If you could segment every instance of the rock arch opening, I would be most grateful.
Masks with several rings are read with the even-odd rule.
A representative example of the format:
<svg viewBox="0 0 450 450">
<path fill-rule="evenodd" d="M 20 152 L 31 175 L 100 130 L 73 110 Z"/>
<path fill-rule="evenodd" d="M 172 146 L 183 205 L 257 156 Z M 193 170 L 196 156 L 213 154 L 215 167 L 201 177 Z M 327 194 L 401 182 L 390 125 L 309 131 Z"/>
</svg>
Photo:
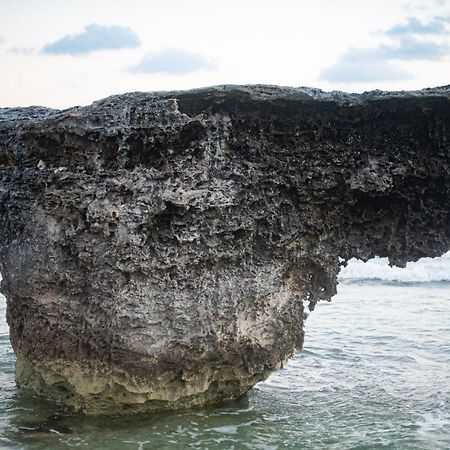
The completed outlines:
<svg viewBox="0 0 450 450">
<path fill-rule="evenodd" d="M 415 262 L 408 262 L 404 268 L 389 265 L 387 258 L 373 258 L 366 262 L 354 259 L 349 261 L 348 265 L 340 270 L 338 280 L 342 283 L 359 283 L 368 282 L 375 283 L 379 282 L 392 283 L 408 283 L 412 284 L 431 283 L 450 283 L 450 251 L 439 257 L 432 258 L 426 257 L 422 258 Z"/>
</svg>

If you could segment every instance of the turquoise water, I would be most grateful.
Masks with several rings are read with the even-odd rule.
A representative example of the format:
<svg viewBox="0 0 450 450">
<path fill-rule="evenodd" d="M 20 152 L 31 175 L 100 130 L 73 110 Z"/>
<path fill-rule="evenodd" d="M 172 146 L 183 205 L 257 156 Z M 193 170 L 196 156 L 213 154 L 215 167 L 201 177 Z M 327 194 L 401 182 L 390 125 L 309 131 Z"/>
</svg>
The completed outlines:
<svg viewBox="0 0 450 450">
<path fill-rule="evenodd" d="M 18 393 L 13 380 L 14 355 L 10 347 L 4 317 L 4 298 L 1 303 L 0 348 L 0 448 L 11 449 L 189 449 L 415 449 L 450 449 L 450 285 L 449 281 L 399 282 L 386 276 L 383 282 L 375 279 L 362 281 L 352 272 L 339 288 L 339 293 L 332 302 L 320 304 L 307 320 L 305 350 L 294 357 L 285 368 L 272 375 L 270 379 L 256 386 L 252 392 L 240 402 L 206 410 L 176 412 L 145 418 L 110 418 L 96 419 L 73 416 L 52 403 Z"/>
</svg>

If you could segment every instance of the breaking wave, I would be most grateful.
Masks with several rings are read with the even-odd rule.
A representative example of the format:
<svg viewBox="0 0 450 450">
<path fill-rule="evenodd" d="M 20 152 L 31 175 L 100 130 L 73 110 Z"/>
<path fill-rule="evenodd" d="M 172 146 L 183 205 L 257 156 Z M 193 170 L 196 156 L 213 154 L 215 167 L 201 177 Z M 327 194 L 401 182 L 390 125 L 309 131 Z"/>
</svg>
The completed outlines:
<svg viewBox="0 0 450 450">
<path fill-rule="evenodd" d="M 350 260 L 347 266 L 342 269 L 339 275 L 339 280 L 345 283 L 349 283 L 361 281 L 378 281 L 389 282 L 412 283 L 423 283 L 450 282 L 450 252 L 449 252 L 440 257 L 432 258 L 423 258 L 416 262 L 412 262 L 407 264 L 406 268 L 392 267 L 389 266 L 387 258 L 375 258 L 366 262 L 354 259 Z"/>
</svg>

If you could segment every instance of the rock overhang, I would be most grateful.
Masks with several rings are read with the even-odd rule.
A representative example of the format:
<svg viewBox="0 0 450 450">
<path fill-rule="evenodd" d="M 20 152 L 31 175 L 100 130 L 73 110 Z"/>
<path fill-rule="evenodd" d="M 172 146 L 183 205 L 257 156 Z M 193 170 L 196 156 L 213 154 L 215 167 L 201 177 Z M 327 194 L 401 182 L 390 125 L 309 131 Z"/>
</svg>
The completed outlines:
<svg viewBox="0 0 450 450">
<path fill-rule="evenodd" d="M 221 86 L 191 91 L 122 94 L 98 101 L 89 106 L 57 111 L 39 107 L 0 109 L 0 234 L 3 244 L 0 261 L 13 347 L 18 356 L 17 383 L 61 400 L 87 413 L 152 411 L 206 404 L 237 398 L 281 365 L 303 342 L 304 304 L 330 298 L 336 291 L 336 277 L 343 259 L 388 256 L 393 264 L 444 253 L 449 248 L 450 224 L 450 114 L 449 87 L 394 93 L 375 91 L 363 94 L 325 93 L 317 89 L 259 86 Z"/>
</svg>

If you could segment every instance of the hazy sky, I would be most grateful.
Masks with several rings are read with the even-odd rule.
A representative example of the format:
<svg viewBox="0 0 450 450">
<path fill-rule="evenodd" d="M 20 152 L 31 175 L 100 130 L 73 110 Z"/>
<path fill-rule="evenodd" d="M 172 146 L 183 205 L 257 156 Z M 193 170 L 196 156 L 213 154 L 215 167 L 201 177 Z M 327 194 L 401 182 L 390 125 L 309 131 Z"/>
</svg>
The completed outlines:
<svg viewBox="0 0 450 450">
<path fill-rule="evenodd" d="M 229 0 L 225 1 L 179 0 L 0 0 L 0 107 L 39 104 L 58 108 L 87 103 L 112 94 L 139 90 L 143 91 L 181 89 L 227 83 L 237 84 L 256 83 L 317 87 L 327 90 L 337 89 L 356 92 L 373 89 L 411 89 L 450 84 L 450 0 L 275 0 Z"/>
</svg>

